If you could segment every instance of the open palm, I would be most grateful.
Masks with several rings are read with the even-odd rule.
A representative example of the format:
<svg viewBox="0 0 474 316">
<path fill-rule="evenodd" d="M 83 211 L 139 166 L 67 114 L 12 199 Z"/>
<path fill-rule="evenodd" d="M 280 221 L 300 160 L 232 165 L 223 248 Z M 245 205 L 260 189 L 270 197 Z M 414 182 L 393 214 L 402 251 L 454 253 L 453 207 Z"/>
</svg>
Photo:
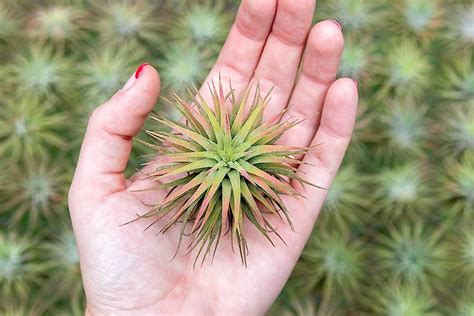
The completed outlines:
<svg viewBox="0 0 474 316">
<path fill-rule="evenodd" d="M 95 110 L 90 119 L 69 197 L 70 210 L 81 259 L 81 266 L 89 314 L 153 315 L 158 314 L 185 315 L 257 315 L 265 312 L 281 290 L 292 270 L 310 233 L 327 192 L 313 187 L 296 187 L 309 199 L 283 198 L 291 213 L 296 232 L 281 224 L 276 228 L 288 245 L 276 242 L 275 248 L 250 225 L 246 225 L 249 250 L 247 268 L 242 265 L 239 255 L 233 253 L 229 239 L 221 241 L 215 259 L 193 269 L 193 255 L 184 256 L 185 248 L 171 261 L 175 251 L 179 234 L 179 227 L 173 228 L 162 235 L 156 236 L 159 226 L 143 231 L 154 219 L 142 220 L 124 226 L 120 225 L 147 211 L 146 204 L 155 203 L 164 197 L 166 192 L 140 193 L 136 191 L 153 185 L 140 173 L 127 180 L 123 174 L 131 151 L 132 139 L 140 130 L 148 114 L 156 102 L 159 93 L 160 81 L 156 70 L 150 65 L 142 67 L 139 77 L 132 76 L 124 89 L 118 92 L 107 102 Z M 264 93 L 274 86 L 272 97 L 264 116 L 268 118 L 287 108 L 283 120 L 291 118 L 305 119 L 302 123 L 288 131 L 278 142 L 299 146 L 321 144 L 317 152 L 301 158 L 309 163 L 300 167 L 303 178 L 324 187 L 329 187 L 339 167 L 352 133 L 357 105 L 357 84 L 351 79 L 335 79 L 343 44 L 341 29 L 335 21 L 322 21 L 311 28 L 315 0 L 269 0 L 249 1 L 243 2 L 221 53 L 203 86 L 221 75 L 224 82 L 231 80 L 237 94 L 251 82 L 258 82 Z M 304 60 L 299 74 L 300 60 Z"/>
</svg>

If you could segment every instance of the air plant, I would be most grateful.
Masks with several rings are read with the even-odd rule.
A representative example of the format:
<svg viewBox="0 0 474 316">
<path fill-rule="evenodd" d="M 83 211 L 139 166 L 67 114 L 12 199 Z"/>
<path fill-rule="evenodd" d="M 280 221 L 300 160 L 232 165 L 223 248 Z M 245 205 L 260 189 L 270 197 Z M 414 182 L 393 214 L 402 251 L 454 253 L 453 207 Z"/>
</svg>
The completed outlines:
<svg viewBox="0 0 474 316">
<path fill-rule="evenodd" d="M 374 250 L 374 254 L 376 258 L 377 275 L 384 282 L 389 281 L 393 281 L 412 286 L 428 291 L 435 288 L 440 289 L 444 287 L 442 281 L 447 271 L 447 260 L 448 254 L 446 245 L 442 243 L 442 229 L 434 230 L 421 221 L 417 221 L 413 224 L 403 223 L 397 227 L 390 227 L 387 234 L 381 234 L 377 237 L 378 245 Z"/>
<path fill-rule="evenodd" d="M 295 276 L 298 277 L 302 288 L 306 291 L 311 291 L 317 286 L 323 287 L 321 307 L 326 309 L 334 303 L 334 301 L 341 297 L 349 301 L 356 299 L 355 294 L 363 281 L 366 255 L 367 255 L 364 244 L 361 240 L 351 238 L 349 234 L 345 232 L 330 234 L 324 231 L 316 230 L 312 235 L 300 259 L 295 271 Z"/>
<path fill-rule="evenodd" d="M 472 228 L 472 220 L 464 223 L 464 225 L 456 229 L 449 242 L 450 256 L 450 266 L 453 277 L 466 285 L 466 287 L 474 289 L 474 232 Z"/>
<path fill-rule="evenodd" d="M 18 29 L 20 24 L 17 17 L 14 12 L 7 4 L 2 2 L 0 5 L 0 43 L 3 41 L 9 41 Z"/>
<path fill-rule="evenodd" d="M 4 189 L 5 193 L 2 199 L 1 211 L 14 211 L 9 219 L 9 224 L 17 224 L 22 218 L 26 216 L 30 225 L 35 225 L 40 216 L 47 217 L 51 216 L 53 212 L 60 207 L 64 207 L 66 200 L 66 192 L 69 175 L 63 171 L 62 165 L 54 164 L 50 165 L 42 162 L 38 162 L 32 163 L 23 168 L 13 167 L 6 171 L 10 179 L 16 180 Z"/>
<path fill-rule="evenodd" d="M 461 316 L 470 316 L 474 315 L 474 288 L 470 289 L 468 289 L 468 290 L 465 294 L 458 298 L 457 299 L 454 305 L 455 306 L 449 306 L 449 309 L 446 309 L 446 315 Z"/>
<path fill-rule="evenodd" d="M 48 158 L 49 154 L 48 150 L 52 147 L 64 147 L 65 143 L 64 139 L 59 132 L 63 129 L 66 118 L 65 113 L 58 112 L 54 113 L 51 104 L 44 101 L 42 103 L 38 97 L 25 96 L 18 99 L 6 100 L 6 104 L 2 104 L 2 111 L 0 111 L 0 156 L 8 160 L 17 161 L 28 161 L 32 162 L 38 158 Z"/>
<path fill-rule="evenodd" d="M 164 57 L 159 62 L 160 72 L 164 86 L 165 93 L 173 91 L 177 93 L 184 93 L 188 87 L 194 84 L 199 84 L 204 78 L 204 74 L 210 68 L 211 64 L 207 55 L 200 50 L 197 46 L 190 44 L 171 44 L 164 52 Z"/>
<path fill-rule="evenodd" d="M 366 85 L 371 76 L 371 64 L 376 60 L 375 53 L 375 48 L 370 40 L 359 40 L 353 36 L 345 38 L 345 44 L 343 54 L 339 66 L 338 75 L 344 77 L 349 77 L 362 82 Z"/>
<path fill-rule="evenodd" d="M 474 208 L 474 152 L 467 152 L 459 159 L 451 159 L 446 161 L 440 181 L 441 186 L 440 187 L 439 194 L 441 199 L 449 203 L 451 212 L 450 216 L 454 217 L 460 214 L 462 218 L 468 221 L 472 221 L 474 218 L 474 212 L 472 211 Z"/>
<path fill-rule="evenodd" d="M 146 0 L 126 1 L 120 1 L 106 0 L 108 1 L 93 0 L 92 4 L 95 14 L 94 21 L 91 25 L 90 29 L 98 33 L 101 39 L 105 42 L 110 44 L 119 45 L 126 43 L 136 44 L 140 42 L 151 44 L 159 42 L 159 32 L 163 24 L 162 19 L 157 18 L 158 9 L 157 4 Z"/>
<path fill-rule="evenodd" d="M 450 16 L 446 19 L 447 25 L 446 31 L 444 35 L 444 40 L 448 43 L 448 47 L 455 51 L 462 50 L 468 50 L 474 48 L 474 28 L 472 27 L 474 24 L 474 4 L 469 1 L 466 4 L 458 3 L 454 6 L 450 3 L 446 3 L 447 11 L 451 12 Z"/>
<path fill-rule="evenodd" d="M 54 239 L 42 245 L 42 251 L 45 255 L 43 260 L 45 267 L 50 273 L 51 277 L 49 280 L 51 288 L 54 288 L 54 296 L 67 298 L 69 304 L 79 307 L 84 305 L 84 299 L 81 276 L 79 264 L 79 255 L 74 235 L 70 223 L 60 223 L 58 231 L 54 235 Z"/>
<path fill-rule="evenodd" d="M 328 192 L 322 212 L 320 220 L 324 228 L 329 226 L 344 230 L 350 229 L 364 222 L 366 219 L 365 207 L 369 205 L 370 201 L 366 198 L 366 178 L 359 174 L 359 173 L 354 165 L 349 164 L 342 167 L 339 171 Z"/>
<path fill-rule="evenodd" d="M 2 232 L 0 235 L 0 292 L 3 303 L 13 299 L 17 299 L 26 300 L 31 294 L 33 285 L 39 281 L 39 274 L 42 265 L 35 261 L 36 255 L 34 248 L 36 241 L 32 241 L 25 237 L 20 237 L 13 233 Z"/>
<path fill-rule="evenodd" d="M 38 7 L 28 20 L 27 27 L 28 27 L 27 34 L 31 37 L 37 39 L 42 42 L 49 41 L 53 45 L 62 45 L 64 42 L 74 40 L 78 38 L 82 29 L 84 26 L 84 13 L 79 7 L 60 5 L 50 5 L 52 6 Z"/>
<path fill-rule="evenodd" d="M 379 139 L 377 139 L 377 153 L 380 158 L 386 161 L 395 161 L 406 160 L 406 158 L 421 158 L 425 156 L 428 137 L 428 127 L 430 122 L 427 116 L 428 107 L 424 104 L 420 104 L 411 98 L 400 98 L 387 101 L 382 114 L 378 119 L 379 126 L 377 131 Z"/>
<path fill-rule="evenodd" d="M 139 46 L 128 44 L 117 46 L 97 47 L 87 53 L 88 59 L 82 62 L 79 70 L 80 72 L 78 80 L 78 84 L 83 91 L 87 91 L 88 96 L 85 101 L 87 104 L 87 114 L 91 111 L 92 107 L 95 107 L 109 98 L 116 92 L 121 89 L 126 81 L 131 75 L 138 64 L 142 63 L 145 56 L 145 52 L 143 48 Z"/>
<path fill-rule="evenodd" d="M 350 32 L 355 32 L 370 29 L 385 17 L 381 4 L 373 1 L 362 1 L 340 0 L 333 1 L 322 3 L 321 8 L 324 17 L 336 19 L 344 28 L 346 30 Z"/>
<path fill-rule="evenodd" d="M 474 103 L 474 66 L 472 54 L 466 54 L 461 56 L 451 66 L 443 68 L 443 75 L 439 85 L 440 92 L 439 94 L 445 99 L 455 101 L 464 101 Z"/>
<path fill-rule="evenodd" d="M 165 164 L 148 175 L 150 179 L 157 182 L 157 186 L 149 190 L 171 189 L 166 198 L 151 207 L 150 211 L 138 218 L 155 218 L 158 222 L 164 215 L 170 215 L 161 231 L 163 233 L 176 224 L 181 225 L 181 236 L 178 242 L 178 248 L 184 235 L 191 235 L 190 250 L 197 249 L 195 263 L 202 254 L 202 263 L 211 251 L 215 254 L 220 240 L 228 230 L 231 242 L 237 244 L 242 263 L 246 265 L 246 259 L 248 248 L 244 224 L 248 220 L 272 244 L 271 233 L 281 238 L 271 223 L 271 219 L 286 221 L 292 226 L 289 212 L 280 195 L 287 195 L 297 197 L 302 195 L 291 184 L 291 179 L 301 184 L 311 185 L 297 174 L 295 165 L 301 164 L 292 155 L 307 153 L 315 148 L 278 145 L 274 144 L 284 132 L 296 125 L 298 121 L 278 122 L 282 113 L 263 123 L 263 112 L 270 98 L 270 92 L 263 98 L 257 85 L 254 94 L 249 86 L 237 101 L 234 90 L 224 96 L 222 84 L 219 79 L 219 88 L 213 85 L 208 88 L 212 98 L 206 101 L 197 90 L 190 93 L 194 106 L 189 105 L 176 94 L 173 103 L 186 119 L 186 124 L 152 116 L 153 120 L 172 129 L 170 132 L 148 131 L 149 135 L 163 143 L 159 146 L 148 144 L 153 148 L 158 149 Z M 169 178 L 181 175 L 178 179 Z M 270 214 L 276 216 L 269 219 Z"/>
<path fill-rule="evenodd" d="M 400 316 L 442 316 L 436 309 L 436 301 L 430 292 L 422 291 L 411 285 L 402 285 L 398 283 L 388 283 L 379 288 L 372 290 L 370 296 L 367 300 L 367 305 L 375 315 Z"/>
<path fill-rule="evenodd" d="M 430 79 L 431 65 L 428 57 L 426 53 L 418 44 L 413 41 L 405 39 L 391 44 L 386 52 L 386 63 L 382 63 L 378 68 L 378 72 L 384 75 L 383 84 L 382 88 L 379 93 L 379 97 L 385 97 L 387 93 L 391 91 L 398 96 L 419 96 L 430 83 Z"/>
<path fill-rule="evenodd" d="M 440 125 L 438 131 L 441 136 L 442 146 L 446 151 L 446 153 L 453 154 L 461 154 L 465 152 L 474 151 L 474 104 L 452 104 L 447 114 L 443 113 L 439 116 L 445 120 L 444 124 Z"/>
<path fill-rule="evenodd" d="M 376 174 L 373 179 L 374 188 L 373 196 L 375 201 L 371 207 L 371 211 L 385 221 L 391 219 L 399 219 L 403 217 L 408 217 L 412 219 L 419 218 L 429 210 L 433 202 L 432 195 L 432 190 L 427 179 L 426 171 L 417 163 L 406 163 L 394 167 L 383 170 Z"/>
<path fill-rule="evenodd" d="M 37 45 L 29 47 L 29 49 L 16 55 L 12 62 L 5 67 L 7 74 L 5 81 L 11 88 L 16 90 L 19 95 L 29 94 L 41 97 L 50 97 L 56 93 L 64 94 L 69 87 L 70 72 L 71 66 L 70 61 L 58 53 L 48 46 Z"/>
<path fill-rule="evenodd" d="M 393 28 L 399 33 L 411 32 L 419 36 L 425 37 L 433 34 L 433 31 L 440 27 L 442 20 L 441 21 L 442 16 L 441 7 L 439 1 L 435 0 L 405 0 L 395 7 L 397 8 L 398 14 L 394 16 L 392 23 Z"/>
<path fill-rule="evenodd" d="M 174 24 L 170 24 L 172 37 L 181 41 L 191 41 L 192 43 L 201 47 L 208 47 L 209 45 L 222 44 L 227 34 L 232 16 L 225 10 L 224 3 L 220 1 L 206 1 L 202 2 L 194 2 L 185 8 Z"/>
</svg>

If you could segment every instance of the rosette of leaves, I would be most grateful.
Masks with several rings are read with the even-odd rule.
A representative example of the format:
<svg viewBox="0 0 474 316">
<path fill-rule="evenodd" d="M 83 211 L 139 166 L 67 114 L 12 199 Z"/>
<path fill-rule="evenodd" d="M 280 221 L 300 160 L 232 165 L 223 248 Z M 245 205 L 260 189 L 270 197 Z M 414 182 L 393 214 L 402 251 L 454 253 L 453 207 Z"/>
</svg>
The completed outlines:
<svg viewBox="0 0 474 316">
<path fill-rule="evenodd" d="M 163 17 L 159 15 L 158 2 L 143 0 L 136 0 L 132 1 L 126 0 L 120 1 L 108 0 L 104 1 L 100 0 L 91 1 L 94 17 L 91 22 L 90 30 L 97 33 L 102 41 L 119 46 L 125 43 L 131 44 L 136 44 L 140 42 L 144 42 L 149 44 L 158 43 L 160 39 L 159 31 L 161 29 Z"/>
<path fill-rule="evenodd" d="M 49 149 L 54 147 L 59 148 L 64 148 L 66 144 L 63 137 L 60 133 L 63 130 L 66 119 L 66 115 L 62 112 L 55 112 L 50 102 L 45 101 L 41 102 L 39 98 L 27 95 L 16 99 L 3 100 L 5 103 L 0 102 L 2 109 L 0 112 L 0 157 L 13 161 L 25 161 L 32 162 L 39 158 L 48 158 L 50 153 Z"/>
<path fill-rule="evenodd" d="M 56 226 L 59 228 L 54 233 L 50 241 L 44 242 L 41 246 L 44 266 L 49 276 L 45 290 L 54 289 L 54 293 L 50 293 L 52 299 L 54 297 L 57 299 L 65 298 L 71 306 L 76 306 L 76 309 L 80 309 L 85 304 L 79 262 L 79 255 L 73 231 L 70 223 L 65 221 Z"/>
<path fill-rule="evenodd" d="M 444 164 L 444 171 L 439 182 L 441 186 L 439 192 L 441 199 L 449 203 L 450 209 L 450 214 L 447 216 L 455 217 L 461 214 L 461 218 L 468 221 L 474 220 L 474 152 L 470 151 L 458 159 L 453 159 L 447 160 Z"/>
<path fill-rule="evenodd" d="M 331 234 L 321 230 L 315 230 L 305 248 L 294 273 L 296 279 L 301 282 L 300 286 L 307 292 L 314 290 L 317 286 L 321 286 L 322 290 L 322 300 L 321 305 L 325 310 L 341 298 L 352 303 L 358 298 L 355 295 L 362 285 L 366 263 L 365 262 L 367 254 L 362 240 L 351 238 L 348 232 L 339 232 Z"/>
<path fill-rule="evenodd" d="M 14 299 L 26 300 L 31 295 L 33 286 L 40 280 L 39 272 L 43 269 L 36 259 L 37 254 L 34 249 L 36 242 L 31 240 L 26 237 L 21 237 L 13 233 L 0 232 L 0 291 L 2 302 L 7 302 Z"/>
<path fill-rule="evenodd" d="M 10 64 L 5 67 L 7 75 L 5 79 L 5 84 L 16 91 L 17 95 L 24 95 L 29 94 L 33 96 L 44 97 L 50 98 L 56 94 L 64 95 L 70 87 L 71 73 L 71 64 L 69 60 L 59 53 L 54 51 L 50 46 L 38 45 L 32 45 L 25 50 L 17 53 Z"/>
<path fill-rule="evenodd" d="M 377 68 L 377 72 L 383 76 L 381 89 L 378 93 L 379 98 L 385 97 L 389 92 L 393 92 L 397 96 L 418 96 L 423 93 L 430 83 L 432 78 L 430 76 L 432 66 L 429 59 L 426 51 L 418 45 L 415 41 L 407 39 L 403 39 L 391 43 L 384 52 L 385 62 L 381 63 Z"/>
<path fill-rule="evenodd" d="M 321 223 L 322 227 L 330 227 L 342 230 L 350 230 L 355 226 L 362 224 L 366 218 L 365 208 L 371 202 L 367 199 L 366 184 L 367 179 L 359 173 L 353 164 L 348 164 L 340 168 L 329 190 L 319 220 Z"/>
<path fill-rule="evenodd" d="M 2 2 L 0 5 L 0 44 L 3 42 L 10 42 L 13 36 L 19 27 L 20 23 L 17 16 L 12 8 L 6 3 Z"/>
<path fill-rule="evenodd" d="M 428 212 L 433 203 L 433 191 L 429 184 L 427 172 L 422 169 L 418 163 L 412 162 L 399 165 L 379 171 L 379 173 L 373 176 L 374 193 L 373 194 L 374 202 L 371 206 L 371 211 L 378 216 L 383 222 L 389 220 L 396 220 L 405 217 L 416 219 Z"/>
<path fill-rule="evenodd" d="M 191 41 L 192 43 L 201 47 L 207 47 L 210 45 L 216 45 L 220 46 L 223 42 L 227 34 L 230 24 L 232 16 L 230 12 L 225 7 L 225 3 L 221 1 L 205 0 L 207 1 L 193 2 L 186 6 L 180 14 L 176 17 L 176 22 L 170 24 L 172 36 L 176 39 L 182 41 Z"/>
<path fill-rule="evenodd" d="M 436 230 L 420 221 L 411 224 L 403 223 L 397 227 L 390 227 L 387 234 L 381 233 L 377 236 L 378 244 L 374 249 L 374 254 L 376 258 L 377 276 L 381 278 L 382 282 L 391 281 L 397 282 L 415 287 L 421 290 L 429 291 L 433 289 L 444 289 L 443 279 L 446 275 L 447 271 L 447 266 L 448 250 L 442 240 L 442 229 Z"/>
<path fill-rule="evenodd" d="M 443 75 L 440 84 L 440 96 L 447 100 L 458 101 L 464 101 L 469 102 L 474 107 L 474 72 L 472 52 L 470 53 L 461 55 L 455 60 L 454 64 L 444 68 L 442 72 Z"/>
<path fill-rule="evenodd" d="M 375 55 L 375 47 L 372 43 L 372 39 L 365 38 L 359 39 L 353 36 L 350 36 L 345 39 L 344 49 L 339 66 L 338 75 L 342 77 L 349 77 L 359 81 L 364 82 L 364 86 L 369 86 L 368 82 L 372 74 L 372 65 L 377 59 Z"/>
<path fill-rule="evenodd" d="M 437 131 L 441 137 L 441 145 L 444 150 L 444 153 L 448 155 L 453 154 L 456 156 L 465 152 L 474 151 L 474 100 L 472 104 L 466 103 L 457 104 L 453 103 L 449 104 L 449 110 L 444 112 L 440 111 L 439 118 L 443 118 L 443 124 L 440 124 Z"/>
<path fill-rule="evenodd" d="M 445 2 L 446 11 L 451 13 L 446 20 L 447 27 L 443 37 L 448 47 L 451 47 L 454 51 L 464 50 L 468 51 L 474 47 L 474 30 L 472 26 L 474 23 L 474 5 L 471 1 L 467 1 L 464 3 L 458 2 L 454 7 L 453 4 L 449 2 Z"/>
<path fill-rule="evenodd" d="M 0 211 L 12 213 L 8 220 L 11 225 L 17 224 L 22 218 L 27 217 L 27 222 L 31 225 L 36 225 L 40 217 L 50 217 L 54 211 L 64 207 L 66 200 L 66 193 L 69 180 L 69 175 L 64 170 L 62 165 L 57 163 L 48 164 L 43 162 L 37 162 L 34 164 L 28 164 L 23 167 L 12 167 L 6 171 L 8 179 L 14 179 L 16 180 L 4 188 L 4 196 L 1 197 L 2 203 L 0 207 Z"/>
<path fill-rule="evenodd" d="M 392 28 L 397 32 L 402 33 L 412 33 L 418 36 L 425 37 L 432 35 L 434 31 L 440 27 L 442 22 L 442 9 L 439 1 L 435 0 L 405 0 L 396 5 L 397 14 L 393 16 L 392 23 Z"/>
<path fill-rule="evenodd" d="M 27 35 L 32 38 L 44 43 L 47 42 L 51 45 L 56 46 L 61 46 L 68 41 L 74 41 L 78 39 L 85 25 L 85 13 L 79 6 L 70 4 L 68 5 L 55 4 L 47 6 L 38 6 L 35 10 L 28 18 L 27 23 Z"/>
<path fill-rule="evenodd" d="M 87 117 L 92 108 L 108 99 L 117 91 L 122 88 L 128 78 L 143 60 L 145 56 L 145 50 L 140 46 L 129 44 L 124 44 L 118 46 L 110 45 L 106 47 L 100 46 L 93 47 L 95 48 L 87 52 L 87 59 L 82 61 L 79 70 L 77 81 L 82 91 L 87 91 L 86 103 Z"/>
<path fill-rule="evenodd" d="M 451 237 L 449 241 L 450 257 L 450 267 L 453 277 L 463 283 L 467 289 L 474 290 L 474 231 L 472 227 L 473 220 L 467 221 L 462 225 L 457 225 L 456 230 Z"/>
<path fill-rule="evenodd" d="M 189 86 L 194 85 L 198 85 L 204 78 L 206 72 L 211 68 L 211 62 L 208 55 L 192 43 L 176 43 L 168 46 L 163 52 L 163 57 L 157 62 L 160 70 L 160 74 L 163 79 L 163 89 L 165 95 L 172 92 L 179 93 L 184 93 Z"/>
<path fill-rule="evenodd" d="M 430 292 L 422 291 L 411 285 L 402 285 L 398 283 L 389 283 L 384 285 L 380 288 L 375 288 L 371 291 L 369 296 L 366 300 L 366 304 L 371 311 L 376 315 L 399 316 L 441 316 L 442 314 L 437 311 L 437 303 L 434 297 Z"/>
<path fill-rule="evenodd" d="M 163 143 L 159 146 L 149 143 L 152 148 L 158 149 L 166 163 L 149 174 L 148 178 L 158 183 L 153 189 L 170 189 L 169 194 L 160 202 L 152 206 L 149 212 L 139 217 L 160 219 L 164 216 L 170 215 L 160 232 L 164 232 L 176 224 L 181 225 L 181 237 L 178 243 L 178 248 L 184 235 L 191 235 L 190 249 L 196 249 L 196 261 L 202 254 L 202 262 L 210 252 L 214 253 L 223 234 L 229 232 L 231 241 L 237 244 L 242 263 L 246 264 L 248 248 L 244 227 L 244 219 L 254 225 L 259 232 L 273 244 L 271 233 L 278 235 L 266 215 L 272 214 L 291 225 L 289 213 L 280 195 L 301 196 L 291 185 L 291 180 L 310 185 L 297 175 L 295 165 L 300 163 L 293 155 L 308 153 L 313 148 L 278 145 L 274 143 L 287 130 L 299 123 L 295 121 L 279 122 L 282 112 L 267 121 L 263 121 L 263 112 L 268 102 L 270 93 L 262 97 L 259 88 L 248 87 L 237 100 L 233 90 L 225 96 L 220 82 L 218 89 L 213 85 L 208 88 L 212 99 L 207 101 L 197 90 L 191 93 L 194 106 L 189 105 L 176 94 L 174 104 L 183 115 L 187 123 L 173 121 L 165 118 L 152 117 L 153 120 L 170 128 L 171 132 L 147 131 L 150 136 Z M 178 175 L 178 179 L 169 178 Z"/>
<path fill-rule="evenodd" d="M 376 152 L 379 158 L 385 162 L 393 162 L 406 161 L 407 158 L 423 158 L 426 154 L 428 143 L 429 130 L 430 120 L 427 116 L 428 107 L 424 104 L 420 104 L 412 98 L 396 98 L 398 99 L 387 100 L 386 105 L 382 108 L 382 112 L 374 123 L 375 131 L 378 135 Z"/>
</svg>

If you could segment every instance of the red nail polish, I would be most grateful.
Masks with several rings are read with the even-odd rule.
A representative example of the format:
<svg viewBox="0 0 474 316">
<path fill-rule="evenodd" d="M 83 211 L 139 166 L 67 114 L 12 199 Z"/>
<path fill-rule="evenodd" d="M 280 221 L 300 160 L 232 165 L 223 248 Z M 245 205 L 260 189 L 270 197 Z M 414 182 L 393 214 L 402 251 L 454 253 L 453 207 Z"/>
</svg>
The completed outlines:
<svg viewBox="0 0 474 316">
<path fill-rule="evenodd" d="M 353 80 L 354 83 L 357 88 L 358 86 L 358 81 L 357 80 Z"/>
<path fill-rule="evenodd" d="M 330 21 L 336 24 L 339 28 L 341 32 L 343 31 L 343 27 L 342 26 L 337 20 L 331 19 Z"/>
<path fill-rule="evenodd" d="M 137 69 L 135 73 L 135 78 L 138 79 L 142 72 L 145 66 L 149 65 L 148 63 L 144 63 L 140 65 Z"/>
</svg>

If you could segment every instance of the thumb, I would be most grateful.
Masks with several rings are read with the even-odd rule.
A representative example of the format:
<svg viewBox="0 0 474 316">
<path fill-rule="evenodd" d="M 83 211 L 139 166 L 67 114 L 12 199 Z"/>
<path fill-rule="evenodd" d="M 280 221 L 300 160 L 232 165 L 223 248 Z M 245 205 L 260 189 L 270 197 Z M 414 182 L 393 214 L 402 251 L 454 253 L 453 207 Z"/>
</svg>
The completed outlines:
<svg viewBox="0 0 474 316">
<path fill-rule="evenodd" d="M 112 98 L 93 111 L 91 115 L 83 142 L 77 166 L 69 196 L 70 204 L 79 199 L 103 197 L 125 189 L 126 181 L 124 174 L 132 147 L 132 138 L 138 134 L 143 125 L 146 118 L 156 103 L 160 88 L 160 79 L 157 71 L 151 66 L 147 64 L 141 64 L 122 89 L 117 92 Z"/>
</svg>

